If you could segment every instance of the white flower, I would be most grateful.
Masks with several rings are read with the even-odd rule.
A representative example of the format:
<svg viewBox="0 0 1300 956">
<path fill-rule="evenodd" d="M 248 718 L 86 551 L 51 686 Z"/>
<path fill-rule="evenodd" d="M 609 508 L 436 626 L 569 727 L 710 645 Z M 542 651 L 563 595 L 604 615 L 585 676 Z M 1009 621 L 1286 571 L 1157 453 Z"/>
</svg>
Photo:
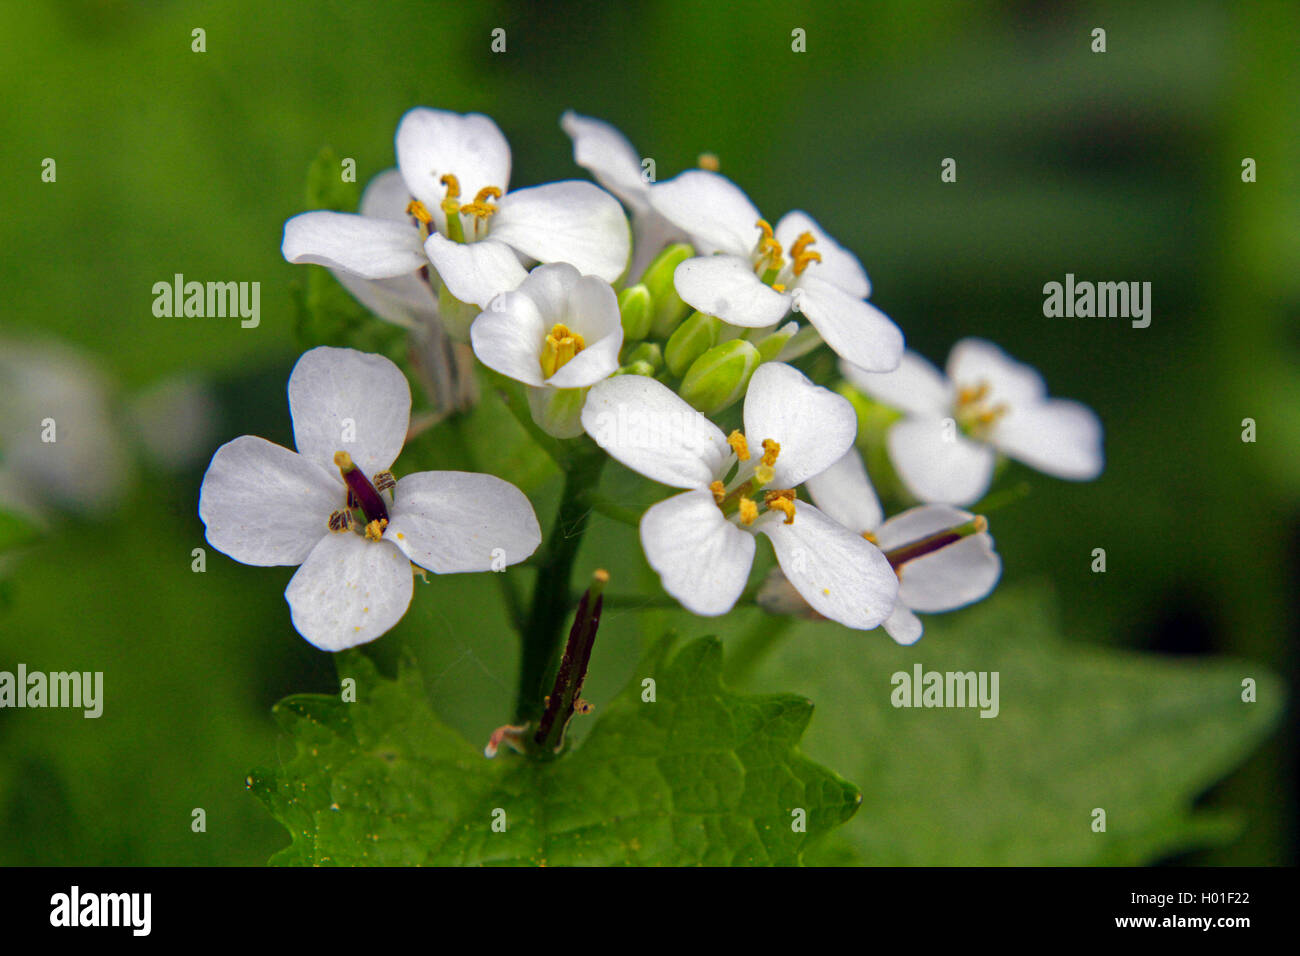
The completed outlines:
<svg viewBox="0 0 1300 956">
<path fill-rule="evenodd" d="M 738 327 L 765 328 L 775 325 L 793 309 L 805 316 L 828 345 L 842 357 L 862 367 L 882 372 L 896 367 L 903 350 L 902 332 L 884 313 L 865 301 L 872 288 L 857 258 L 824 233 L 805 212 L 790 212 L 772 229 L 746 195 L 725 177 L 709 171 L 692 170 L 651 188 L 652 208 L 688 233 L 699 255 L 680 264 L 675 273 L 675 286 L 680 297 L 692 307 Z"/>
<path fill-rule="evenodd" d="M 593 184 L 569 180 L 507 193 L 512 155 L 496 123 L 486 116 L 415 107 L 403 116 L 396 135 L 396 152 L 402 185 L 412 200 L 404 209 L 403 220 L 320 211 L 301 214 L 286 222 L 282 252 L 288 261 L 319 263 L 369 280 L 411 275 L 430 261 L 452 297 L 483 308 L 497 294 L 517 287 L 527 274 L 520 258 L 548 262 L 563 261 L 612 282 L 625 270 L 629 251 L 628 224 L 616 200 Z"/>
<path fill-rule="evenodd" d="M 555 437 L 572 438 L 583 433 L 579 417 L 586 388 L 612 375 L 619 367 L 619 352 L 624 338 L 616 295 L 610 285 L 600 278 L 582 275 L 571 265 L 561 263 L 536 267 L 515 291 L 503 293 L 471 325 L 471 342 L 475 353 L 486 366 L 529 386 L 529 403 L 535 421 Z"/>
<path fill-rule="evenodd" d="M 302 355 L 289 378 L 288 393 L 297 453 L 255 436 L 242 436 L 216 450 L 200 491 L 199 511 L 210 544 L 241 563 L 258 566 L 301 565 L 285 591 L 295 627 L 311 644 L 333 652 L 373 640 L 391 628 L 403 616 L 413 594 L 411 562 L 436 573 L 496 570 L 528 558 L 540 542 L 540 530 L 530 503 L 516 487 L 493 476 L 458 472 L 420 472 L 398 479 L 388 500 L 382 493 L 393 477 L 386 472 L 402 449 L 409 421 L 411 391 L 403 374 L 389 359 L 348 349 L 318 347 Z"/>
<path fill-rule="evenodd" d="M 857 449 L 850 449 L 839 461 L 806 483 L 810 496 L 822 511 L 851 531 L 874 541 L 881 550 L 899 555 L 905 545 L 916 545 L 916 556 L 895 566 L 899 581 L 897 604 L 883 626 L 899 644 L 912 644 L 922 636 L 923 627 L 913 611 L 928 613 L 949 611 L 980 600 L 990 593 L 1000 577 L 1001 563 L 982 519 L 947 505 L 925 505 L 909 509 L 886 521 Z M 973 523 L 980 530 L 948 540 L 941 533 Z"/>
<path fill-rule="evenodd" d="M 633 257 L 627 273 L 632 278 L 640 277 L 651 261 L 666 245 L 687 239 L 686 233 L 654 210 L 650 203 L 650 181 L 645 177 L 641 158 L 626 137 L 609 123 L 580 115 L 569 109 L 562 117 L 560 125 L 573 142 L 575 163 L 590 171 L 599 184 L 619 199 L 631 214 L 633 234 Z"/>
<path fill-rule="evenodd" d="M 1036 370 L 1007 356 L 997 345 L 970 337 L 957 343 L 949 355 L 946 377 L 921 356 L 907 351 L 897 371 L 881 374 L 867 372 L 842 362 L 841 370 L 850 383 L 875 398 L 906 413 L 906 417 L 891 427 L 887 439 L 891 460 L 908 490 L 922 502 L 967 505 L 981 498 L 991 483 L 997 451 L 1055 477 L 1079 481 L 1095 479 L 1103 470 L 1102 427 L 1096 414 L 1079 402 L 1047 398 L 1045 383 Z"/>
<path fill-rule="evenodd" d="M 744 405 L 744 433 L 736 431 L 729 437 L 659 381 L 635 375 L 616 376 L 596 386 L 590 391 L 581 419 L 589 435 L 618 461 L 652 479 L 686 491 L 648 508 L 639 526 L 648 563 L 659 573 L 665 589 L 696 615 L 716 616 L 731 610 L 743 591 L 752 565 L 757 531 L 769 536 L 783 572 L 818 613 L 856 629 L 876 628 L 891 612 L 899 583 L 883 553 L 860 536 L 848 531 L 810 504 L 796 499 L 796 487 L 836 461 L 853 443 L 857 423 L 851 406 L 842 397 L 813 384 L 792 366 L 770 362 L 759 367 L 752 377 Z"/>
</svg>

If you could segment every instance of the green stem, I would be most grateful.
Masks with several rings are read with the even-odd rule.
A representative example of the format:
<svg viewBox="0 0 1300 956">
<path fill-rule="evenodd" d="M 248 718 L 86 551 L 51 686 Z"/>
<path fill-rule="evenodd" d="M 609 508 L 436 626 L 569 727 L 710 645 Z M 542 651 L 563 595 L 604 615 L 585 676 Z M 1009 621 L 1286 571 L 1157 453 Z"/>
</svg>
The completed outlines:
<svg viewBox="0 0 1300 956">
<path fill-rule="evenodd" d="M 573 567 L 592 506 L 602 467 L 608 457 L 593 443 L 584 439 L 567 460 L 563 490 L 555 521 L 540 561 L 532 599 L 522 634 L 522 656 L 516 698 L 516 724 L 534 720 L 541 714 L 546 679 L 558 658 L 564 637 L 564 626 L 572 609 L 570 586 Z"/>
</svg>

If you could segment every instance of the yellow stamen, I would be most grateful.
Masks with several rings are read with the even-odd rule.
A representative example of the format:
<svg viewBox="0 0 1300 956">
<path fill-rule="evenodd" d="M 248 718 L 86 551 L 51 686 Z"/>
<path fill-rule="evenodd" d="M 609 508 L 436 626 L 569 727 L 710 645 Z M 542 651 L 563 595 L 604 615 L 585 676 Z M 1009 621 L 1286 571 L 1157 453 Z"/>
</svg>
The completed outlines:
<svg viewBox="0 0 1300 956">
<path fill-rule="evenodd" d="M 751 456 L 746 438 L 740 430 L 734 430 L 727 438 L 728 443 L 736 453 L 738 460 L 743 461 L 748 461 Z"/>
<path fill-rule="evenodd" d="M 557 323 L 547 335 L 543 345 L 540 363 L 545 377 L 549 378 L 585 348 L 585 341 L 581 335 L 571 331 L 563 324 Z"/>
<path fill-rule="evenodd" d="M 784 523 L 788 525 L 793 523 L 795 515 L 795 508 L 796 494 L 794 489 L 772 490 L 764 494 L 764 502 L 769 510 L 781 510 L 786 516 Z"/>
<path fill-rule="evenodd" d="M 481 219 L 487 218 L 494 214 L 499 207 L 488 201 L 489 197 L 499 199 L 502 194 L 501 190 L 494 186 L 488 186 L 480 190 L 473 201 L 460 207 L 460 211 L 465 214 L 470 214 Z"/>
<path fill-rule="evenodd" d="M 769 484 L 774 478 L 774 469 L 769 465 L 761 463 L 755 467 L 754 476 L 755 480 L 760 487 Z"/>
<path fill-rule="evenodd" d="M 708 171 L 717 172 L 720 167 L 720 162 L 719 157 L 715 154 L 710 152 L 706 152 L 699 155 L 697 162 L 699 168 Z"/>
<path fill-rule="evenodd" d="M 348 452 L 339 450 L 333 455 L 333 462 L 345 473 L 350 471 L 355 467 Z"/>
<path fill-rule="evenodd" d="M 758 516 L 758 508 L 756 503 L 750 498 L 742 497 L 739 501 L 739 515 L 741 523 L 746 526 L 752 525 Z"/>
<path fill-rule="evenodd" d="M 763 232 L 757 244 L 755 256 L 755 272 L 761 275 L 769 269 L 779 270 L 783 263 L 783 252 L 781 244 L 776 240 L 772 227 L 766 220 L 760 219 L 755 224 Z"/>
<path fill-rule="evenodd" d="M 709 485 L 709 489 L 713 495 L 716 503 L 720 506 L 723 504 L 726 496 L 725 486 L 721 480 L 715 480 Z"/>
<path fill-rule="evenodd" d="M 822 258 L 818 252 L 814 251 L 807 251 L 795 258 L 793 267 L 793 271 L 796 276 L 801 275 L 811 262 L 821 262 Z"/>
<path fill-rule="evenodd" d="M 786 288 L 784 284 L 778 283 L 774 283 L 771 287 L 774 291 L 780 292 L 784 292 Z"/>
<path fill-rule="evenodd" d="M 423 203 L 418 200 L 412 200 L 406 208 L 406 213 L 418 220 L 422 224 L 427 225 L 432 222 L 432 217 Z"/>
<path fill-rule="evenodd" d="M 796 259 L 803 255 L 808 246 L 813 244 L 817 241 L 811 232 L 805 231 L 799 235 L 795 242 L 791 246 L 789 252 L 790 256 Z"/>
<path fill-rule="evenodd" d="M 365 536 L 366 540 L 374 542 L 380 540 L 388 523 L 388 519 L 377 519 L 370 522 L 366 525 Z"/>
<path fill-rule="evenodd" d="M 878 539 L 875 534 L 869 531 L 864 531 L 861 536 L 869 542 L 873 544 L 879 544 Z"/>
<path fill-rule="evenodd" d="M 445 200 L 454 200 L 459 198 L 460 194 L 460 187 L 458 179 L 454 174 L 447 173 L 440 178 L 439 182 L 447 188 Z"/>
<path fill-rule="evenodd" d="M 774 465 L 779 456 L 781 448 L 780 444 L 774 440 L 770 439 L 764 439 L 762 443 L 764 450 L 762 461 L 764 465 L 770 466 Z"/>
<path fill-rule="evenodd" d="M 960 405 L 968 405 L 982 400 L 989 394 L 989 386 L 987 382 L 982 382 L 977 386 L 974 387 L 964 386 L 958 389 L 957 402 Z"/>
</svg>

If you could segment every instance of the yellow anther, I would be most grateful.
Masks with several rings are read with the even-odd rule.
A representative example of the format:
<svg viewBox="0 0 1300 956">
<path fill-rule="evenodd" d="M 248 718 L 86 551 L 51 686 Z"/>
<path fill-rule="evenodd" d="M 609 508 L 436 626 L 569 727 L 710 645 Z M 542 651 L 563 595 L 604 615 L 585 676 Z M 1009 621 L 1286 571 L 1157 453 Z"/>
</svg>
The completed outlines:
<svg viewBox="0 0 1300 956">
<path fill-rule="evenodd" d="M 773 283 L 771 287 L 774 291 L 780 292 L 784 292 L 786 288 L 784 284 L 778 283 Z"/>
<path fill-rule="evenodd" d="M 728 443 L 736 453 L 738 460 L 743 461 L 748 461 L 751 456 L 746 438 L 740 430 L 734 430 L 727 438 Z"/>
<path fill-rule="evenodd" d="M 720 167 L 720 162 L 719 157 L 715 154 L 710 152 L 706 152 L 700 154 L 697 160 L 697 165 L 701 169 L 713 172 L 717 172 Z"/>
<path fill-rule="evenodd" d="M 763 464 L 770 467 L 774 465 L 779 456 L 781 448 L 780 444 L 774 440 L 770 439 L 763 439 L 762 444 L 764 451 L 762 459 Z"/>
<path fill-rule="evenodd" d="M 366 527 L 365 534 L 365 538 L 369 541 L 375 542 L 380 540 L 384 531 L 388 524 L 388 519 L 377 519 L 369 522 Z"/>
<path fill-rule="evenodd" d="M 760 248 L 764 242 L 774 241 L 774 231 L 770 224 L 765 220 L 760 217 L 755 224 L 762 232 L 762 237 L 760 240 Z"/>
<path fill-rule="evenodd" d="M 406 208 L 406 214 L 412 216 L 421 223 L 427 225 L 432 222 L 432 217 L 423 203 L 418 200 L 412 200 Z"/>
<path fill-rule="evenodd" d="M 547 335 L 543 345 L 540 362 L 545 377 L 549 378 L 585 348 L 585 341 L 581 335 L 570 331 L 563 323 L 557 323 Z"/>
<path fill-rule="evenodd" d="M 345 473 L 351 471 L 354 467 L 353 462 L 348 452 L 339 450 L 333 455 L 333 461 L 340 470 Z"/>
<path fill-rule="evenodd" d="M 455 200 L 459 199 L 460 193 L 460 187 L 458 179 L 454 174 L 448 173 L 439 178 L 440 183 L 446 187 L 446 191 L 445 200 Z"/>
<path fill-rule="evenodd" d="M 793 489 L 783 489 L 766 492 L 764 496 L 764 502 L 768 509 L 782 511 L 786 516 L 784 523 L 788 525 L 794 523 L 796 494 Z"/>
<path fill-rule="evenodd" d="M 739 501 L 739 515 L 741 523 L 746 526 L 752 525 L 758 516 L 758 505 L 750 498 L 742 497 Z"/>
<path fill-rule="evenodd" d="M 811 232 L 806 231 L 801 233 L 791 246 L 789 252 L 790 256 L 796 259 L 803 255 L 807 246 L 814 244 L 816 240 L 814 236 Z"/>
<path fill-rule="evenodd" d="M 716 502 L 720 507 L 725 500 L 726 494 L 725 486 L 721 480 L 715 480 L 708 486 Z"/>
<path fill-rule="evenodd" d="M 1007 404 L 999 404 L 993 407 L 981 410 L 975 417 L 975 422 L 978 424 L 988 426 L 997 422 L 1008 410 Z"/>
<path fill-rule="evenodd" d="M 981 515 L 976 515 L 972 522 L 977 533 L 981 533 L 987 530 L 988 524 L 987 518 Z"/>
<path fill-rule="evenodd" d="M 801 275 L 811 262 L 821 262 L 822 258 L 818 252 L 814 251 L 807 251 L 798 256 L 794 260 L 793 271 L 796 276 Z"/>
<path fill-rule="evenodd" d="M 870 531 L 863 531 L 861 535 L 864 539 L 873 544 L 879 544 L 878 539 L 875 534 Z"/>
<path fill-rule="evenodd" d="M 763 464 L 761 463 L 755 467 L 754 478 L 759 486 L 763 486 L 769 484 L 774 478 L 774 469 L 769 465 Z"/>
<path fill-rule="evenodd" d="M 487 200 L 494 198 L 500 199 L 502 194 L 501 190 L 494 186 L 488 186 L 480 190 L 473 201 L 460 207 L 462 213 L 474 215 L 479 218 L 487 218 L 494 214 L 499 207 Z"/>
<path fill-rule="evenodd" d="M 990 389 L 987 382 L 982 382 L 974 387 L 965 386 L 958 388 L 957 403 L 960 405 L 968 405 L 983 400 L 988 394 Z"/>
</svg>

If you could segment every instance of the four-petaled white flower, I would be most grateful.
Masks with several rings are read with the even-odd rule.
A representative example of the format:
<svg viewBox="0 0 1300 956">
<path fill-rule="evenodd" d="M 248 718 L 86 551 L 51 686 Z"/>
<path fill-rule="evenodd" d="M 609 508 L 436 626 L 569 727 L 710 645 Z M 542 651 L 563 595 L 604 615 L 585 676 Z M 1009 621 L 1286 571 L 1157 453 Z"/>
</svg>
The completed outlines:
<svg viewBox="0 0 1300 956">
<path fill-rule="evenodd" d="M 984 519 L 947 505 L 921 505 L 884 520 L 883 511 L 856 448 L 851 450 L 837 462 L 805 484 L 811 498 L 824 513 L 851 531 L 865 536 L 894 559 L 899 582 L 898 597 L 893 612 L 882 626 L 899 644 L 912 644 L 922 636 L 923 626 L 914 612 L 931 613 L 950 611 L 982 599 L 990 593 L 1000 577 L 1001 563 Z"/>
<path fill-rule="evenodd" d="M 627 273 L 631 280 L 641 276 L 654 257 L 669 244 L 687 239 L 686 233 L 658 213 L 650 204 L 651 179 L 646 176 L 642 160 L 626 137 L 610 123 L 580 115 L 569 109 L 562 117 L 561 126 L 574 144 L 574 161 L 592 173 L 597 182 L 621 201 L 631 214 L 633 234 L 632 260 Z"/>
<path fill-rule="evenodd" d="M 432 262 L 442 283 L 456 300 L 483 308 L 497 294 L 517 287 L 527 273 L 521 260 L 571 263 L 582 271 L 614 282 L 626 268 L 629 252 L 629 225 L 617 201 L 594 184 L 566 180 L 507 193 L 511 163 L 510 149 L 498 126 L 486 116 L 415 107 L 403 116 L 396 133 L 396 151 L 401 185 L 408 197 L 400 218 L 393 216 L 402 194 L 391 174 L 382 182 L 383 202 L 360 215 L 325 211 L 304 212 L 286 222 L 282 251 L 289 262 L 320 264 L 370 280 L 409 276 Z"/>
<path fill-rule="evenodd" d="M 459 472 L 419 472 L 393 482 L 387 470 L 403 448 L 412 404 L 408 382 L 389 359 L 348 349 L 320 347 L 304 353 L 289 378 L 288 393 L 297 453 L 253 435 L 238 438 L 217 449 L 201 485 L 199 511 L 210 544 L 241 563 L 258 566 L 301 565 L 285 591 L 295 629 L 313 645 L 333 652 L 370 641 L 385 633 L 404 615 L 412 596 L 412 563 L 436 573 L 498 570 L 528 558 L 540 542 L 540 529 L 529 500 L 514 486 L 494 476 Z"/>
<path fill-rule="evenodd" d="M 773 230 L 742 190 L 721 175 L 708 171 L 692 170 L 650 188 L 652 208 L 689 234 L 699 255 L 678 265 L 673 279 L 679 296 L 692 307 L 738 327 L 771 328 L 793 309 L 806 317 L 824 341 L 842 357 L 862 367 L 884 372 L 896 367 L 903 350 L 903 334 L 885 314 L 866 301 L 872 287 L 858 259 L 828 236 L 805 212 L 787 213 Z"/>
<path fill-rule="evenodd" d="M 529 402 L 534 421 L 555 437 L 570 438 L 583 434 L 580 416 L 586 388 L 612 375 L 619 367 L 619 352 L 624 338 L 616 295 L 610 285 L 598 277 L 581 275 L 576 268 L 563 263 L 537 266 L 516 290 L 499 295 L 471 326 L 471 341 L 475 354 L 485 365 L 529 386 Z"/>
<path fill-rule="evenodd" d="M 833 392 L 814 385 L 793 366 L 768 362 L 753 374 L 744 405 L 744 431 L 727 436 L 662 383 L 636 375 L 617 376 L 597 385 L 590 392 L 581 418 L 588 434 L 615 459 L 657 482 L 688 490 L 648 508 L 640 523 L 641 540 L 649 563 L 660 575 L 664 588 L 695 614 L 714 616 L 729 612 L 743 592 L 755 553 L 755 532 L 770 538 L 781 569 L 816 612 L 853 628 L 870 629 L 882 624 L 893 608 L 899 581 L 880 550 L 796 497 L 796 487 L 838 460 L 853 443 L 857 421 L 850 403 Z"/>
<path fill-rule="evenodd" d="M 1048 398 L 1044 381 L 1036 370 L 1007 356 L 997 345 L 972 337 L 958 342 L 948 357 L 946 376 L 918 354 L 907 351 L 897 371 L 873 374 L 843 362 L 840 368 L 850 383 L 875 398 L 906 413 L 906 417 L 892 426 L 886 438 L 891 460 L 908 490 L 922 502 L 964 505 L 977 501 L 989 488 L 998 451 L 1052 476 L 1079 481 L 1095 479 L 1103 470 L 1102 427 L 1095 413 L 1077 401 Z"/>
</svg>

